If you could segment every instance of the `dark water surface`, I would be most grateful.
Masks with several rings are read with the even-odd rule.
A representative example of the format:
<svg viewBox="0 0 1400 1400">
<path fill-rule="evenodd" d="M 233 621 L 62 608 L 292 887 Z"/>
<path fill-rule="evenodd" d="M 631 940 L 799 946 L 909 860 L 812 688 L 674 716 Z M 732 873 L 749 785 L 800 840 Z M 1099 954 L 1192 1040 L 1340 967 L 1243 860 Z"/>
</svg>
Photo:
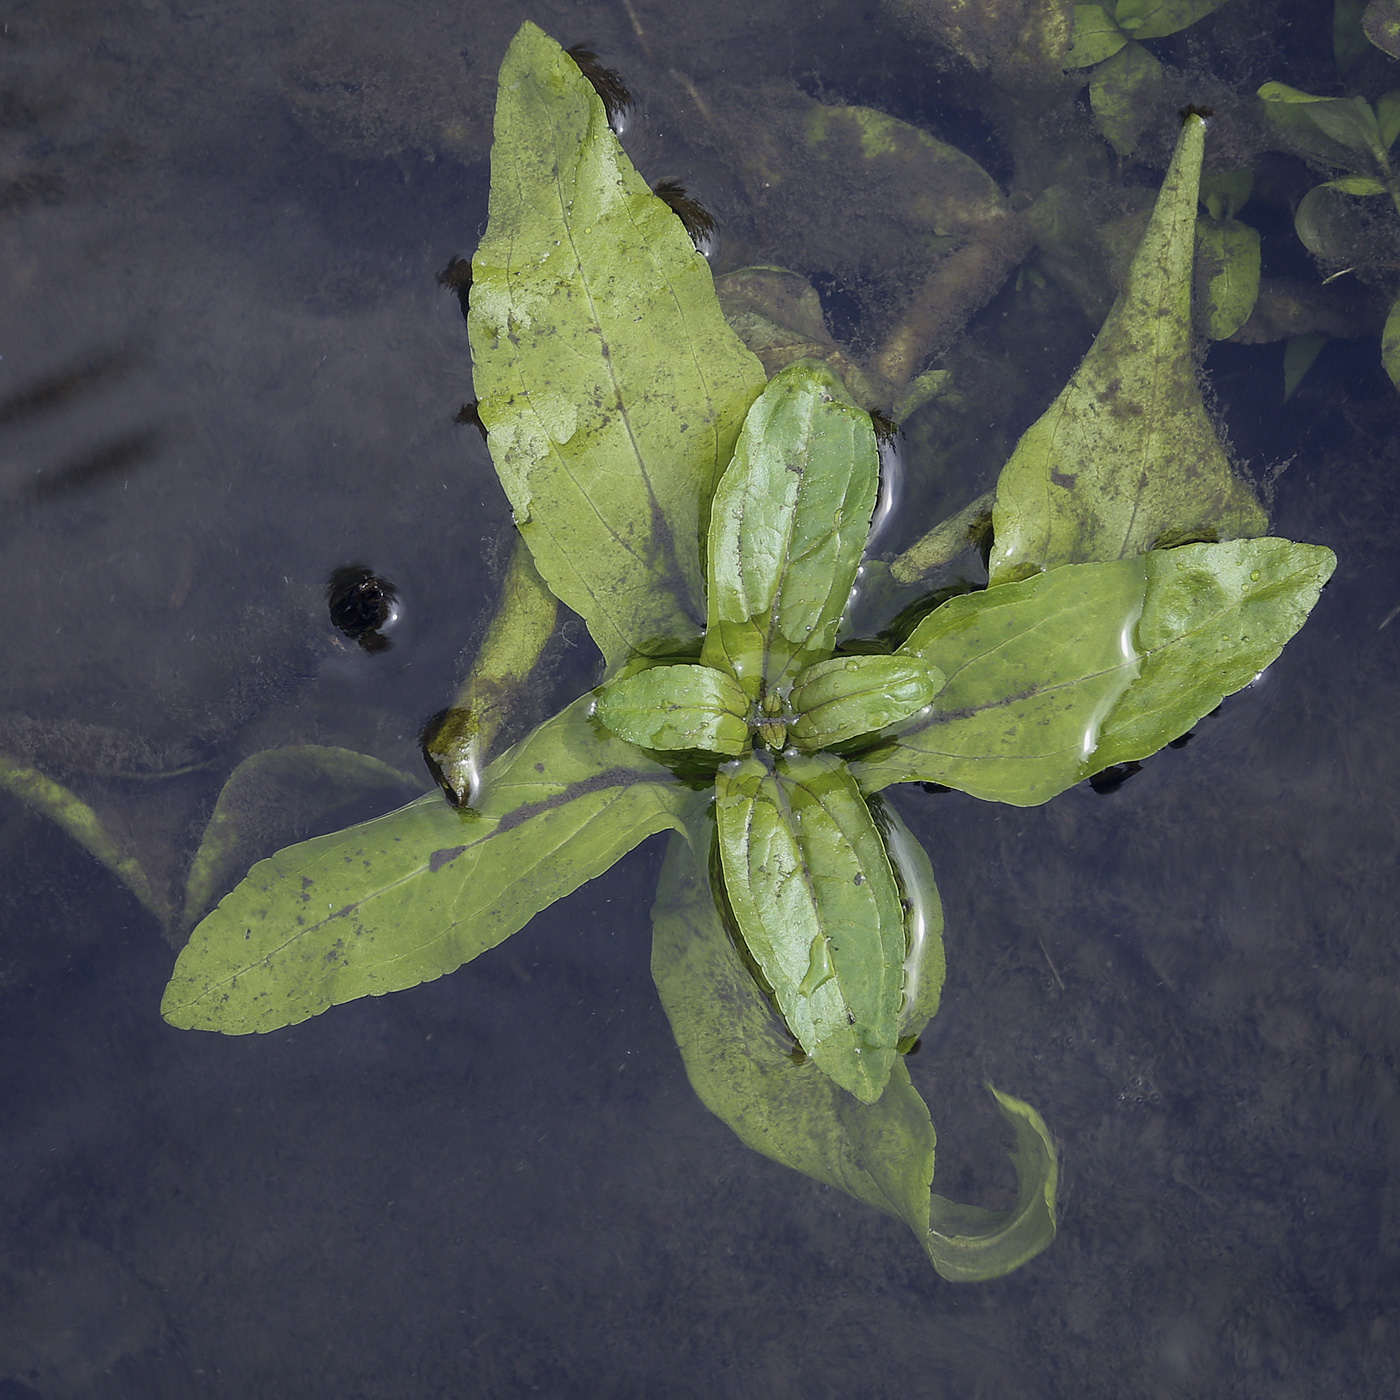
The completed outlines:
<svg viewBox="0 0 1400 1400">
<path fill-rule="evenodd" d="M 1281 405 L 1281 347 L 1215 347 L 1207 364 L 1238 455 L 1274 481 L 1275 532 L 1334 547 L 1342 562 L 1313 619 L 1263 681 L 1109 797 L 1081 787 L 1027 812 L 901 788 L 899 807 L 931 853 L 948 909 L 949 988 L 911 1070 L 940 1128 L 939 1191 L 958 1199 L 1004 1202 L 1011 1179 L 984 1078 L 1037 1105 L 1063 1146 L 1062 1231 L 1052 1249 L 1005 1281 L 944 1284 L 900 1225 L 747 1151 L 692 1095 L 650 981 L 648 909 L 661 848 L 652 843 L 456 976 L 260 1038 L 172 1031 L 156 1010 L 175 953 L 145 909 L 54 825 L 0 795 L 0 1399 L 638 1397 L 1382 1397 L 1400 1387 L 1400 959 L 1395 936 L 1397 624 L 1379 626 L 1400 600 L 1397 411 L 1372 338 L 1330 344 L 1295 399 Z M 718 211 L 724 264 L 784 259 L 817 278 L 839 327 L 858 329 L 909 270 L 784 255 L 802 234 L 748 201 L 723 160 L 727 118 L 777 83 L 890 110 L 962 143 L 1002 179 L 1005 156 L 949 71 L 876 6 L 749 0 L 733 6 L 365 4 L 47 0 L 11 5 L 0 42 L 0 574 L 5 584 L 0 747 L 74 785 L 174 889 L 223 779 L 240 757 L 275 743 L 341 743 L 418 772 L 415 733 L 463 675 L 494 600 L 511 528 L 482 443 L 451 419 L 472 389 L 460 311 L 434 276 L 480 235 L 495 66 L 521 18 L 602 49 L 638 92 L 628 144 L 649 178 L 682 177 Z M 1330 5 L 1255 6 L 1279 31 L 1220 54 L 1181 41 L 1171 53 L 1248 92 L 1268 77 L 1314 86 L 1330 53 Z M 405 614 L 391 651 L 361 654 L 328 627 L 321 590 L 331 569 L 360 561 L 399 584 Z M 989 484 L 1000 454 L 1068 373 L 1089 332 L 1022 370 L 1027 396 L 985 427 L 986 458 L 943 486 L 957 505 Z M 542 712 L 591 683 L 590 649 L 577 624 L 554 653 Z M 988 364 L 1016 307 L 1007 292 L 980 320 Z"/>
</svg>

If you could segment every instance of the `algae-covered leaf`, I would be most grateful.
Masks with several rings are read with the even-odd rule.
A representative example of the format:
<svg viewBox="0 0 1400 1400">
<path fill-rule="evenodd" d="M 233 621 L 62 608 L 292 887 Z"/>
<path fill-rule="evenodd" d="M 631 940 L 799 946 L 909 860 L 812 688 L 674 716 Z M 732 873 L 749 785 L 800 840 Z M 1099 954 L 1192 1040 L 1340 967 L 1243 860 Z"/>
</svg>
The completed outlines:
<svg viewBox="0 0 1400 1400">
<path fill-rule="evenodd" d="M 703 543 L 710 497 L 730 456 L 745 412 L 765 381 L 762 367 L 724 322 L 708 266 L 672 209 L 652 193 L 620 148 L 598 96 L 573 59 L 529 22 L 518 31 L 501 69 L 495 128 L 488 229 L 474 257 L 469 326 L 479 411 L 498 473 L 540 572 L 556 595 L 582 615 L 610 664 L 665 638 L 694 637 L 703 614 Z"/>
<path fill-rule="evenodd" d="M 1382 333 L 1382 363 L 1388 375 L 1396 386 L 1400 388 L 1400 299 L 1396 299 L 1389 309 Z"/>
<path fill-rule="evenodd" d="M 187 876 L 183 923 L 187 930 L 255 859 L 306 831 L 306 822 L 326 817 L 349 802 L 379 798 L 382 806 L 401 801 L 423 790 L 425 783 L 372 757 L 339 747 L 303 745 L 262 750 L 243 760 L 224 783 Z"/>
<path fill-rule="evenodd" d="M 756 701 L 812 662 L 829 657 L 868 534 L 878 488 L 878 450 L 870 417 L 850 403 L 841 384 L 824 364 L 801 360 L 776 375 L 748 414 L 734 457 L 715 495 L 709 545 L 709 624 L 701 660 L 732 671 L 751 699 Z"/>
<path fill-rule="evenodd" d="M 1087 3 L 1074 5 L 1073 43 L 1062 64 L 1066 70 L 1078 69 L 1099 63 L 1113 56 L 1127 44 L 1128 38 L 1101 3 Z"/>
<path fill-rule="evenodd" d="M 736 757 L 749 748 L 748 699 L 731 674 L 696 664 L 662 665 L 611 681 L 597 693 L 596 717 L 609 731 L 630 743 L 656 750 L 701 750 Z"/>
<path fill-rule="evenodd" d="M 1090 101 L 1099 129 L 1118 154 L 1126 156 L 1131 154 L 1147 125 L 1155 116 L 1163 84 L 1163 67 L 1153 54 L 1139 43 L 1130 42 L 1095 69 L 1090 84 Z"/>
<path fill-rule="evenodd" d="M 703 860 L 682 837 L 674 837 L 669 846 L 654 911 L 653 976 L 692 1084 L 700 1100 L 751 1148 L 907 1223 L 941 1275 L 959 1280 L 991 1279 L 1011 1271 L 1051 1244 L 1055 1231 L 1056 1155 L 1042 1122 L 1027 1105 L 993 1090 L 1002 1113 L 1016 1129 L 1017 1205 L 1007 1212 L 982 1212 L 931 1196 L 937 1141 L 926 1105 L 911 1082 L 903 1060 L 896 1060 L 883 1095 L 873 1105 L 856 1101 L 810 1061 L 791 1055 L 791 1043 L 736 951 L 717 912 Z M 691 840 L 702 851 L 707 828 L 702 825 Z"/>
<path fill-rule="evenodd" d="M 1145 757 L 1170 742 L 1271 663 L 1305 619 L 1336 562 L 1330 550 L 1274 538 L 1185 547 L 1107 563 L 1065 566 L 1021 583 L 952 599 L 923 621 L 902 649 L 928 659 L 949 677 L 927 716 L 851 767 L 864 791 L 874 791 L 896 781 L 935 781 L 985 799 L 1025 806 L 1040 804 L 1080 779 L 1117 762 Z"/>
<path fill-rule="evenodd" d="M 1165 37 L 1180 31 L 1220 8 L 1227 0 L 1116 0 L 1115 17 L 1120 27 L 1137 39 Z"/>
<path fill-rule="evenodd" d="M 1199 219 L 1197 231 L 1198 268 L 1204 294 L 1200 301 L 1200 313 L 1206 333 L 1214 340 L 1228 339 L 1248 320 L 1258 295 L 1260 275 L 1260 237 L 1255 229 L 1233 218 L 1218 221 L 1213 219 Z"/>
<path fill-rule="evenodd" d="M 404 989 L 446 974 L 508 937 L 538 912 L 602 872 L 648 835 L 668 827 L 678 829 L 703 800 L 632 746 L 602 735 L 589 715 L 592 699 L 585 696 L 489 766 L 480 807 L 471 815 L 454 810 L 436 791 L 379 819 L 288 848 L 259 863 L 197 928 L 180 956 L 162 1002 L 162 1015 L 175 1026 L 237 1033 L 275 1030 L 356 998 Z"/>
<path fill-rule="evenodd" d="M 1362 28 L 1367 38 L 1375 45 L 1393 58 L 1400 58 L 1400 0 L 1369 0 L 1362 18 Z"/>
<path fill-rule="evenodd" d="M 725 888 L 739 930 L 798 1043 L 827 1075 L 863 1102 L 874 1102 L 885 1088 L 896 1051 L 905 947 L 904 925 L 897 887 L 879 832 L 845 765 L 832 755 L 784 756 L 775 765 L 758 755 L 725 766 L 717 776 L 715 805 Z"/>
<path fill-rule="evenodd" d="M 808 668 L 798 676 L 788 699 L 795 718 L 788 729 L 793 743 L 801 749 L 814 750 L 829 748 L 904 722 L 932 700 L 945 679 L 940 672 L 918 658 L 874 655 L 836 657 Z"/>
<path fill-rule="evenodd" d="M 1204 138 L 1204 120 L 1188 115 L 1174 157 L 1124 288 L 1096 340 L 1065 390 L 1023 437 L 999 477 L 994 515 L 995 545 L 990 565 L 992 583 L 1002 584 L 1060 564 L 1133 556 L 1160 544 L 1187 540 L 1257 536 L 1267 527 L 1267 516 L 1249 489 L 1234 474 L 1203 406 L 1191 346 L 1191 293 L 1198 181 Z"/>
</svg>

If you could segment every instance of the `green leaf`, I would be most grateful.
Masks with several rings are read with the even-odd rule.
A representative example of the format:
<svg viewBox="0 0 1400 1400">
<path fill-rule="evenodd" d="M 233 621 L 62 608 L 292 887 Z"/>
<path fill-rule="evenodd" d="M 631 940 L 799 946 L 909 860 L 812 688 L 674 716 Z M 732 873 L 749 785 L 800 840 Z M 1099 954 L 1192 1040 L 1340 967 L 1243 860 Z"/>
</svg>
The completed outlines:
<svg viewBox="0 0 1400 1400">
<path fill-rule="evenodd" d="M 709 546 L 709 625 L 702 654 L 704 663 L 732 671 L 752 701 L 779 689 L 806 665 L 830 655 L 867 537 L 878 488 L 878 451 L 869 415 L 853 406 L 836 378 L 824 364 L 800 360 L 776 376 L 748 414 L 734 457 L 715 496 Z"/>
<path fill-rule="evenodd" d="M 1247 203 L 1253 190 L 1254 174 L 1248 167 L 1224 171 L 1203 171 L 1200 180 L 1199 198 L 1213 219 L 1223 222 L 1234 218 Z"/>
<path fill-rule="evenodd" d="M 1122 32 L 1102 4 L 1075 4 L 1074 12 L 1073 43 L 1062 64 L 1067 71 L 1090 66 L 1113 56 L 1128 42 L 1128 36 Z"/>
<path fill-rule="evenodd" d="M 725 890 L 740 933 L 798 1043 L 827 1075 L 863 1102 L 874 1103 L 883 1092 L 895 1057 L 905 948 L 904 925 L 897 888 L 879 832 L 845 765 L 832 755 L 793 755 L 772 762 L 758 754 L 723 767 L 717 777 L 715 806 Z"/>
<path fill-rule="evenodd" d="M 1132 153 L 1140 136 L 1156 113 L 1162 91 L 1163 71 L 1160 62 L 1141 44 L 1134 42 L 1128 44 L 1094 70 L 1090 85 L 1090 102 L 1100 131 L 1118 154 L 1126 156 Z"/>
<path fill-rule="evenodd" d="M 1257 91 L 1269 120 L 1301 150 L 1333 165 L 1353 166 L 1357 156 L 1383 163 L 1385 149 L 1376 115 L 1363 98 L 1332 98 L 1317 96 L 1278 82 L 1269 82 Z"/>
<path fill-rule="evenodd" d="M 901 650 L 930 660 L 950 677 L 928 716 L 851 767 L 864 791 L 903 781 L 935 781 L 984 799 L 1037 806 L 1080 779 L 1118 762 L 1146 757 L 1176 737 L 1269 665 L 1302 623 L 1336 562 L 1330 550 L 1276 539 L 1187 546 L 1109 563 L 1061 567 L 1027 581 L 952 599 L 926 618 Z"/>
<path fill-rule="evenodd" d="M 1334 58 L 1340 73 L 1345 74 L 1356 61 L 1367 51 L 1368 40 L 1363 28 L 1362 19 L 1367 0 L 1335 0 L 1333 24 L 1333 44 Z"/>
<path fill-rule="evenodd" d="M 998 479 L 990 573 L 993 584 L 1001 584 L 1059 564 L 1137 555 L 1161 543 L 1193 538 L 1255 536 L 1267 529 L 1267 516 L 1251 492 L 1233 473 L 1202 404 L 1191 340 L 1191 294 L 1198 182 L 1204 137 L 1204 120 L 1193 114 L 1186 119 L 1174 157 L 1123 290 L 1078 371 L 1048 410 L 1024 435 Z"/>
<path fill-rule="evenodd" d="M 808 668 L 798 676 L 790 695 L 790 706 L 796 717 L 788 729 L 793 743 L 801 749 L 812 751 L 828 748 L 902 723 L 931 701 L 945 679 L 940 672 L 917 659 L 876 655 L 836 657 Z"/>
<path fill-rule="evenodd" d="M 327 815 L 351 801 L 378 797 L 385 802 L 400 802 L 423 789 L 426 783 L 367 755 L 341 748 L 306 745 L 262 750 L 243 760 L 224 783 L 187 876 L 183 923 L 187 930 L 253 861 L 295 836 L 308 820 Z"/>
<path fill-rule="evenodd" d="M 1115 15 L 1118 25 L 1136 39 L 1159 38 L 1178 32 L 1219 9 L 1227 0 L 1117 0 Z"/>
<path fill-rule="evenodd" d="M 1375 109 L 1380 140 L 1386 152 L 1392 147 L 1400 133 L 1400 90 L 1392 90 L 1382 95 L 1375 103 Z"/>
<path fill-rule="evenodd" d="M 1291 337 L 1286 344 L 1284 354 L 1284 401 L 1291 396 L 1309 370 L 1329 338 L 1324 333 L 1311 333 Z"/>
<path fill-rule="evenodd" d="M 1396 386 L 1400 388 L 1400 299 L 1397 299 L 1390 307 L 1382 332 L 1382 362 L 1387 373 Z"/>
<path fill-rule="evenodd" d="M 540 572 L 554 593 L 583 616 L 609 664 L 657 647 L 658 640 L 694 637 L 703 605 L 701 548 L 711 494 L 730 457 L 744 414 L 765 381 L 761 366 L 724 322 L 709 270 L 677 216 L 647 186 L 622 151 L 591 84 L 555 42 L 529 22 L 519 30 L 503 63 L 498 93 L 488 229 L 474 257 L 469 328 L 479 409 L 500 478 Z"/>
<path fill-rule="evenodd" d="M 1260 237 L 1255 229 L 1235 219 L 1219 222 L 1213 219 L 1200 219 L 1197 228 L 1198 275 L 1204 283 L 1199 310 L 1207 335 L 1214 340 L 1228 339 L 1248 320 L 1257 299 L 1260 276 Z"/>
<path fill-rule="evenodd" d="M 867 803 L 882 838 L 898 888 L 904 913 L 905 935 L 902 994 L 898 1025 L 901 1050 L 907 1047 L 921 1034 L 938 1009 L 947 970 L 943 944 L 944 912 L 928 855 L 890 802 L 875 794 Z"/>
<path fill-rule="evenodd" d="M 70 790 L 34 768 L 0 754 L 0 787 L 8 791 L 56 823 L 122 882 L 145 908 L 164 926 L 170 918 L 170 911 L 155 894 L 143 867 L 89 805 Z"/>
<path fill-rule="evenodd" d="M 662 665 L 609 682 L 597 694 L 596 714 L 600 722 L 621 740 L 654 750 L 702 750 L 735 757 L 741 754 L 751 745 L 748 721 L 749 701 L 735 679 L 727 673 L 699 664 Z"/>
<path fill-rule="evenodd" d="M 198 927 L 180 956 L 162 1002 L 162 1015 L 175 1026 L 238 1034 L 274 1030 L 356 998 L 400 990 L 444 975 L 507 938 L 540 911 L 603 871 L 647 836 L 668 827 L 679 830 L 704 801 L 633 747 L 601 735 L 589 715 L 593 698 L 584 696 L 490 766 L 477 814 L 461 813 L 435 792 L 376 820 L 288 848 L 258 864 Z"/>
<path fill-rule="evenodd" d="M 1368 39 L 1376 46 L 1393 58 L 1400 58 L 1400 2 L 1396 0 L 1370 0 L 1362 19 L 1362 27 Z"/>
<path fill-rule="evenodd" d="M 1363 234 L 1357 212 L 1350 199 L 1385 193 L 1385 186 L 1363 177 L 1353 177 L 1345 180 L 1329 181 L 1309 189 L 1299 203 L 1294 215 L 1295 229 L 1300 240 L 1314 256 L 1328 263 L 1347 263 Z"/>
<path fill-rule="evenodd" d="M 735 949 L 718 914 L 701 858 L 678 836 L 668 847 L 655 905 L 652 973 L 693 1087 L 704 1104 L 754 1150 L 906 1222 L 941 1275 L 966 1282 L 1005 1275 L 1047 1247 L 1054 1238 L 1057 1160 L 1043 1123 L 1030 1107 L 993 1089 L 999 1108 L 1016 1130 L 1017 1205 L 1007 1212 L 981 1212 L 931 1196 L 936 1140 L 926 1105 L 914 1088 L 902 1059 L 893 1065 L 885 1092 L 874 1105 L 856 1102 L 809 1060 L 794 1057 L 770 1008 Z M 703 836 L 691 837 L 702 850 Z"/>
</svg>

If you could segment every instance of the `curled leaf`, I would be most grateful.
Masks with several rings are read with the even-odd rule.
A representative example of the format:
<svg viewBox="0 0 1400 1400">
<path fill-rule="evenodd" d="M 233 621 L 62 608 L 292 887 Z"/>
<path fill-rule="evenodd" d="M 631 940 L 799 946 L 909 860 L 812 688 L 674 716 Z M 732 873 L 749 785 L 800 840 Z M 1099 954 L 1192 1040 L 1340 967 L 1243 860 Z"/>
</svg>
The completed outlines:
<svg viewBox="0 0 1400 1400">
<path fill-rule="evenodd" d="M 808 668 L 799 675 L 790 693 L 790 706 L 796 717 L 788 728 L 793 743 L 809 752 L 832 747 L 902 723 L 931 701 L 943 682 L 943 674 L 918 658 L 872 655 L 836 657 Z"/>
</svg>

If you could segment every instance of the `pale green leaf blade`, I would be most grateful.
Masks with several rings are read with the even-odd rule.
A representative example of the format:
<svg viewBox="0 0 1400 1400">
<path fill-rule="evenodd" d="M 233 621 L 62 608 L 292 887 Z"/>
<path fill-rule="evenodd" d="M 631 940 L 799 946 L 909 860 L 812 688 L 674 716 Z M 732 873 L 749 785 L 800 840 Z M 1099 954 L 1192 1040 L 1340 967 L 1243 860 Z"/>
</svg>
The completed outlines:
<svg viewBox="0 0 1400 1400">
<path fill-rule="evenodd" d="M 775 768 L 759 755 L 725 766 L 717 776 L 715 804 L 725 888 L 739 930 L 798 1043 L 834 1081 L 864 1102 L 874 1102 L 884 1090 L 895 1055 L 905 952 L 903 918 L 895 880 L 878 831 L 844 764 L 830 754 L 781 758 Z"/>
<path fill-rule="evenodd" d="M 1223 222 L 1234 218 L 1249 200 L 1254 188 L 1254 174 L 1250 168 L 1238 168 L 1233 170 L 1205 171 L 1201 175 L 1199 196 L 1212 218 Z"/>
<path fill-rule="evenodd" d="M 1250 537 L 1264 533 L 1268 518 L 1253 493 L 1234 475 L 1203 406 L 1191 346 L 1191 294 L 1198 183 L 1204 136 L 1204 120 L 1192 114 L 1185 120 L 1176 153 L 1124 288 L 1088 354 L 1064 391 L 1023 437 L 999 477 L 994 515 L 995 545 L 990 564 L 992 583 L 1001 584 L 1062 563 L 1129 557 L 1158 545 L 1194 538 Z"/>
<path fill-rule="evenodd" d="M 788 729 L 792 742 L 799 748 L 810 751 L 826 749 L 903 723 L 931 701 L 944 681 L 943 674 L 918 658 L 874 655 L 836 657 L 809 667 L 798 675 L 788 701 L 795 718 Z"/>
<path fill-rule="evenodd" d="M 122 882 L 145 908 L 164 926 L 171 918 L 170 912 L 155 894 L 144 868 L 93 809 L 75 793 L 31 766 L 0 754 L 0 788 L 7 790 L 56 823 Z"/>
<path fill-rule="evenodd" d="M 1033 1234 L 1022 1221 L 1035 1212 L 1052 1227 L 1039 1235 L 1039 1249 L 1051 1243 L 1054 1218 L 1055 1160 L 1047 1134 L 1048 1164 L 1017 1139 L 1018 1206 L 1000 1217 L 1020 1247 L 999 1247 L 984 1215 L 967 1207 L 970 1235 L 964 1238 L 951 1223 L 955 1206 L 929 1194 L 934 1175 L 936 1138 L 926 1105 L 913 1086 L 902 1059 L 895 1063 L 883 1095 L 875 1104 L 860 1104 L 809 1061 L 792 1057 L 790 1042 L 739 956 L 718 914 L 702 858 L 679 836 L 669 846 L 654 911 L 653 976 L 692 1084 L 701 1101 L 754 1150 L 908 1223 L 940 1273 L 956 1279 L 995 1278 L 1031 1256 Z M 997 1096 L 1003 1110 L 1030 1111 L 1016 1101 Z M 935 1210 L 938 1233 L 930 1233 L 931 1206 Z M 691 842 L 703 850 L 702 831 Z"/>
<path fill-rule="evenodd" d="M 354 800 L 380 798 L 385 804 L 400 803 L 424 789 L 426 782 L 367 755 L 337 747 L 302 745 L 262 750 L 243 760 L 224 783 L 187 875 L 183 925 L 188 929 L 254 860 L 305 833 L 306 824 Z"/>
<path fill-rule="evenodd" d="M 618 145 L 598 96 L 571 57 L 529 22 L 519 30 L 503 64 L 498 97 L 488 229 L 474 257 L 469 328 L 479 409 L 499 475 L 540 572 L 556 595 L 582 615 L 609 663 L 698 632 L 703 606 L 703 545 L 710 497 L 731 454 L 745 412 L 765 381 L 761 366 L 726 325 L 707 265 L 674 213 L 651 192 Z"/>
<path fill-rule="evenodd" d="M 987 1084 L 1001 1112 L 1016 1134 L 1012 1157 L 1017 1176 L 1017 1204 L 1008 1211 L 995 1211 L 954 1203 L 935 1194 L 931 1199 L 928 1253 L 939 1273 L 951 1281 L 975 1282 L 1006 1275 L 1044 1250 L 1053 1240 L 1057 1230 L 1058 1153 L 1046 1125 L 1033 1107 Z"/>
<path fill-rule="evenodd" d="M 1254 228 L 1232 218 L 1222 222 L 1211 219 L 1199 219 L 1197 228 L 1198 275 L 1204 283 L 1200 314 L 1207 335 L 1214 340 L 1229 339 L 1248 320 L 1258 296 L 1260 273 L 1260 236 Z"/>
<path fill-rule="evenodd" d="M 1106 564 L 1067 566 L 1019 584 L 953 599 L 924 620 L 905 646 L 945 669 L 950 679 L 924 721 L 851 766 L 867 792 L 901 781 L 934 781 L 1011 805 L 1038 805 L 1079 780 L 1116 762 L 1146 757 L 1178 736 L 1272 662 L 1306 618 L 1336 561 L 1328 549 L 1275 539 L 1188 546 Z"/>
<path fill-rule="evenodd" d="M 1063 61 L 1064 69 L 1070 70 L 1091 66 L 1111 57 L 1125 46 L 1128 39 L 1101 3 L 1074 5 L 1073 39 L 1071 47 Z"/>
<path fill-rule="evenodd" d="M 1163 67 L 1153 54 L 1139 43 L 1131 42 L 1094 70 L 1090 85 L 1090 103 L 1100 131 L 1117 153 L 1124 156 L 1131 154 L 1157 107 L 1163 84 Z"/>
<path fill-rule="evenodd" d="M 1400 90 L 1391 90 L 1382 95 L 1375 103 L 1375 108 L 1380 139 L 1385 150 L 1389 151 L 1400 134 Z"/>
<path fill-rule="evenodd" d="M 1135 644 L 1142 657 L 1139 672 L 1104 722 L 1089 766 L 1096 770 L 1147 757 L 1183 733 L 1224 699 L 1247 685 L 1277 658 L 1286 642 L 1302 627 L 1335 566 L 1335 555 L 1324 547 L 1267 538 L 1154 552 L 1144 557 L 1146 584 L 1143 609 L 1136 626 Z"/>
<path fill-rule="evenodd" d="M 1119 25 L 1135 39 L 1143 39 L 1163 37 L 1178 32 L 1220 8 L 1227 0 L 1117 0 L 1115 16 Z"/>
<path fill-rule="evenodd" d="M 1369 132 L 1357 130 L 1354 113 L 1319 120 L 1319 114 L 1328 109 L 1354 107 L 1350 100 L 1313 95 L 1280 82 L 1268 82 L 1258 89 L 1265 117 L 1298 150 L 1333 165 L 1345 167 L 1354 166 L 1358 154 L 1370 158 L 1373 154 Z M 1343 133 L 1341 140 L 1325 128 L 1329 124 L 1339 125 Z"/>
<path fill-rule="evenodd" d="M 1400 0 L 1370 0 L 1362 19 L 1362 27 L 1368 39 L 1376 46 L 1393 58 L 1400 58 Z"/>
<path fill-rule="evenodd" d="M 490 766 L 477 813 L 458 812 L 437 792 L 374 821 L 288 848 L 262 863 L 198 926 L 178 961 L 161 1006 L 166 1019 L 179 1027 L 239 1034 L 277 1029 L 362 996 L 393 992 L 442 976 L 502 941 L 544 908 L 602 872 L 649 834 L 681 825 L 704 801 L 631 746 L 598 734 L 585 696 Z"/>
<path fill-rule="evenodd" d="M 851 404 L 842 385 L 824 364 L 800 360 L 774 378 L 749 413 L 733 459 L 716 492 L 709 546 L 709 625 L 701 660 L 733 672 L 753 701 L 778 688 L 807 665 L 830 654 L 866 540 L 878 490 L 878 451 L 869 415 Z"/>
<path fill-rule="evenodd" d="M 596 715 L 601 724 L 619 738 L 642 747 L 657 750 L 701 750 L 736 757 L 749 748 L 748 699 L 730 674 L 697 664 L 661 665 L 613 680 L 597 692 Z"/>
<path fill-rule="evenodd" d="M 1382 362 L 1388 375 L 1396 386 L 1400 388 L 1400 299 L 1397 299 L 1390 307 L 1382 332 Z"/>
</svg>

